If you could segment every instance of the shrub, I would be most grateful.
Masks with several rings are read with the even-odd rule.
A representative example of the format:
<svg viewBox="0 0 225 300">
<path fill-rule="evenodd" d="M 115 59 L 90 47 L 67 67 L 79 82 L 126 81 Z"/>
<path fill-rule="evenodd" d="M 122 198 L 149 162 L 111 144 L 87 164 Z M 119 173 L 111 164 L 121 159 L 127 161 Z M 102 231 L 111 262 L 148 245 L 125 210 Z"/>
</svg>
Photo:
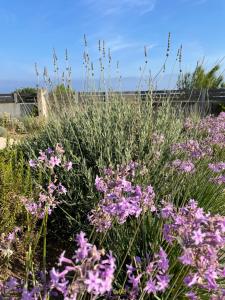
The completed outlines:
<svg viewBox="0 0 225 300">
<path fill-rule="evenodd" d="M 7 129 L 3 127 L 0 127 L 0 137 L 6 137 L 7 135 Z"/>
<path fill-rule="evenodd" d="M 24 216 L 22 206 L 17 196 L 24 193 L 27 194 L 31 193 L 32 189 L 32 181 L 30 171 L 27 165 L 24 160 L 22 152 L 15 150 L 6 149 L 0 151 L 0 183 L 1 187 L 0 200 L 0 233 L 7 233 L 16 226 L 23 224 L 24 220 Z"/>
<path fill-rule="evenodd" d="M 33 275 L 41 267 L 44 274 L 53 257 L 54 252 L 57 256 L 65 244 L 70 249 L 74 234 L 82 230 L 89 236 L 90 244 L 81 233 L 79 238 L 81 247 L 76 253 L 88 253 L 81 262 L 85 269 L 92 264 L 92 255 L 98 255 L 97 249 L 104 248 L 107 252 L 112 251 L 117 263 L 116 274 L 111 273 L 109 289 L 114 277 L 114 289 L 111 296 L 118 300 L 118 293 L 130 299 L 147 298 L 153 288 L 168 299 L 174 299 L 178 295 L 183 296 L 188 293 L 196 293 L 204 296 L 211 282 L 205 282 L 209 269 L 199 269 L 200 254 L 205 248 L 201 241 L 206 235 L 212 237 L 210 252 L 215 251 L 221 277 L 220 243 L 223 229 L 219 226 L 224 218 L 216 214 L 224 214 L 224 183 L 225 157 L 223 149 L 225 145 L 224 132 L 225 117 L 223 113 L 216 117 L 211 116 L 201 119 L 167 103 L 154 109 L 151 102 L 141 102 L 129 103 L 119 99 L 113 99 L 109 103 L 85 103 L 68 110 L 66 115 L 63 111 L 58 116 L 52 115 L 45 127 L 31 138 L 16 147 L 10 160 L 5 156 L 1 166 L 3 187 L 2 207 L 6 210 L 3 214 L 7 217 L 10 228 L 21 221 L 25 224 L 21 201 L 18 202 L 19 208 L 13 214 L 12 201 L 15 208 L 15 201 L 7 191 L 13 190 L 22 197 L 27 214 L 27 223 L 24 227 L 28 234 L 26 247 L 31 246 L 26 262 Z M 80 282 L 82 291 L 91 291 L 89 284 L 89 273 L 79 277 L 76 257 L 68 260 L 63 253 L 60 257 L 60 263 L 67 262 L 63 271 L 53 269 L 51 273 L 51 286 L 64 293 L 73 291 L 73 284 L 68 285 L 68 290 L 59 290 L 67 281 L 68 269 L 76 276 L 76 285 Z M 47 192 L 62 190 L 62 182 L 64 190 L 55 208 L 56 200 L 39 194 L 37 201 L 33 196 L 39 190 Z M 181 261 L 189 250 L 189 245 L 197 255 L 191 268 Z M 42 263 L 34 270 L 32 261 L 36 256 Z M 96 260 L 96 268 L 102 271 L 104 261 Z M 99 286 L 94 292 L 101 295 L 102 280 L 98 280 Z M 73 168 L 68 172 L 66 162 L 73 162 Z M 206 258 L 209 265 L 215 257 L 210 256 Z M 191 282 L 197 276 L 200 280 L 196 284 Z M 4 219 L 3 226 L 5 231 L 9 230 Z M 153 277 L 149 276 L 148 268 L 152 269 Z M 95 277 L 100 274 L 91 269 Z M 185 233 L 189 242 L 186 248 Z M 21 180 L 26 182 L 26 188 L 21 184 Z M 218 241 L 213 242 L 217 233 Z M 44 247 L 41 255 L 39 247 Z M 58 141 L 65 147 L 58 146 Z M 195 237 L 199 239 L 195 245 Z M 89 246 L 94 243 L 98 247 Z M 204 280 L 204 288 L 200 285 Z M 8 183 L 17 182 L 12 186 Z M 186 285 L 182 282 L 185 277 Z M 16 168 L 19 160 L 20 165 Z"/>
<path fill-rule="evenodd" d="M 35 132 L 41 131 L 45 124 L 45 120 L 40 117 L 28 116 L 27 116 L 22 119 L 21 120 L 22 123 L 25 131 L 27 133 L 31 133 L 33 134 Z"/>
<path fill-rule="evenodd" d="M 114 98 L 110 102 L 102 103 L 88 103 L 68 108 L 65 112 L 61 111 L 51 117 L 45 128 L 32 139 L 28 140 L 20 146 L 27 159 L 38 156 L 39 151 L 54 146 L 59 142 L 64 146 L 67 160 L 74 162 L 74 169 L 69 175 L 63 172 L 59 174 L 60 180 L 67 182 L 68 194 L 65 198 L 62 206 L 58 208 L 52 220 L 51 228 L 57 237 L 57 231 L 72 235 L 74 231 L 83 230 L 88 233 L 91 229 L 86 217 L 88 211 L 94 207 L 99 196 L 94 187 L 95 176 L 100 176 L 102 168 L 106 166 L 116 167 L 117 164 L 123 164 L 133 160 L 145 165 L 147 171 L 145 175 L 140 177 L 139 185 L 150 182 L 157 191 L 159 199 L 165 196 L 173 198 L 176 203 L 183 203 L 193 197 L 203 205 L 216 211 L 223 200 L 217 195 L 222 190 L 208 184 L 208 174 L 207 161 L 199 162 L 201 171 L 197 171 L 192 175 L 169 172 L 168 164 L 176 157 L 170 151 L 171 144 L 190 138 L 194 138 L 199 134 L 195 129 L 192 134 L 184 130 L 184 112 L 175 107 L 171 107 L 170 103 L 166 103 L 154 110 L 151 102 L 144 103 L 137 101 L 133 103 Z M 163 136 L 162 140 L 159 135 Z"/>
</svg>

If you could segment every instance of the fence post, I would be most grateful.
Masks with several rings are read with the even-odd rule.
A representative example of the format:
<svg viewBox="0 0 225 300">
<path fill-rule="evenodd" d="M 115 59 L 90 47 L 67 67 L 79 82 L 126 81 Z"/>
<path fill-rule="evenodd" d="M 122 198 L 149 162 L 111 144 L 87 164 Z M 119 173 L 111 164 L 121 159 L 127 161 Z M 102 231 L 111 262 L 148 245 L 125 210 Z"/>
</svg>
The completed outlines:
<svg viewBox="0 0 225 300">
<path fill-rule="evenodd" d="M 17 92 L 13 93 L 14 102 L 17 103 L 18 101 L 17 93 L 15 93 Z"/>
<path fill-rule="evenodd" d="M 204 115 L 206 110 L 206 96 L 207 90 L 204 88 L 201 93 L 200 104 L 200 111 L 202 115 Z"/>
<path fill-rule="evenodd" d="M 47 105 L 48 91 L 45 89 L 38 89 L 37 96 L 38 112 L 39 116 L 46 118 L 48 117 L 48 109 Z"/>
</svg>

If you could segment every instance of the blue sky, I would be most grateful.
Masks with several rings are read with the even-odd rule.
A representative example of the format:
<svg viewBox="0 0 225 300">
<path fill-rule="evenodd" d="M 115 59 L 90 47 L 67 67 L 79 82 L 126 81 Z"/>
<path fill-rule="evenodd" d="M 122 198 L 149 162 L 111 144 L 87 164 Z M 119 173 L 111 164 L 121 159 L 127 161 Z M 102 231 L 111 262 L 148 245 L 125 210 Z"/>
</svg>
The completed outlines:
<svg viewBox="0 0 225 300">
<path fill-rule="evenodd" d="M 46 65 L 51 72 L 52 66 L 52 49 L 55 48 L 60 62 L 60 67 L 64 62 L 64 51 L 66 47 L 69 53 L 75 84 L 79 85 L 82 73 L 83 33 L 87 36 L 89 53 L 96 70 L 99 65 L 98 40 L 105 40 L 106 48 L 111 48 L 112 58 L 112 67 L 111 76 L 115 77 L 116 61 L 120 61 L 120 71 L 124 79 L 139 77 L 139 67 L 144 63 L 144 46 L 148 47 L 149 67 L 153 75 L 160 68 L 164 59 L 167 46 L 167 40 L 168 32 L 171 32 L 171 54 L 166 71 L 167 75 L 161 78 L 165 87 L 170 74 L 177 74 L 178 66 L 175 62 L 177 50 L 182 43 L 183 47 L 182 70 L 189 71 L 194 67 L 197 60 L 205 57 L 206 66 L 210 66 L 225 55 L 225 41 L 224 37 L 225 19 L 225 0 L 219 0 L 37 0 L 0 0 L 0 34 L 1 38 L 0 57 L 0 92 L 34 83 L 36 79 L 34 67 L 36 61 L 41 72 Z"/>
</svg>

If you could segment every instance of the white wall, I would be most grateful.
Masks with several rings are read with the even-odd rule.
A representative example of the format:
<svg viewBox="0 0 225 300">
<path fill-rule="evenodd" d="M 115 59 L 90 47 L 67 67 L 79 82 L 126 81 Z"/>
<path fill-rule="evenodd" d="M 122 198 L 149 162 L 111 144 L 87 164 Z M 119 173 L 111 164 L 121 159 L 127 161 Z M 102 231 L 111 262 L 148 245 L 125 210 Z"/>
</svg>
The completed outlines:
<svg viewBox="0 0 225 300">
<path fill-rule="evenodd" d="M 10 117 L 20 117 L 21 115 L 20 108 L 20 104 L 16 103 L 0 103 L 0 115 L 1 117 L 4 113 L 8 113 L 12 116 Z"/>
</svg>

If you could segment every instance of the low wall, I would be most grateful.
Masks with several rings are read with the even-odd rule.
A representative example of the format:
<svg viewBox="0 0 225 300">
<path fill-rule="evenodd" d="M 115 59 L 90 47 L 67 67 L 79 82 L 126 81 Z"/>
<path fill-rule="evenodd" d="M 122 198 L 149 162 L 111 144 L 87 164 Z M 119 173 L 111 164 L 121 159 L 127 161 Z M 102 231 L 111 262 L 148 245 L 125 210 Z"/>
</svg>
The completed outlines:
<svg viewBox="0 0 225 300">
<path fill-rule="evenodd" d="M 20 104 L 18 103 L 0 103 L 0 116 L 3 116 L 5 112 L 6 113 L 10 114 L 13 117 L 17 117 L 17 118 L 21 116 Z"/>
</svg>

